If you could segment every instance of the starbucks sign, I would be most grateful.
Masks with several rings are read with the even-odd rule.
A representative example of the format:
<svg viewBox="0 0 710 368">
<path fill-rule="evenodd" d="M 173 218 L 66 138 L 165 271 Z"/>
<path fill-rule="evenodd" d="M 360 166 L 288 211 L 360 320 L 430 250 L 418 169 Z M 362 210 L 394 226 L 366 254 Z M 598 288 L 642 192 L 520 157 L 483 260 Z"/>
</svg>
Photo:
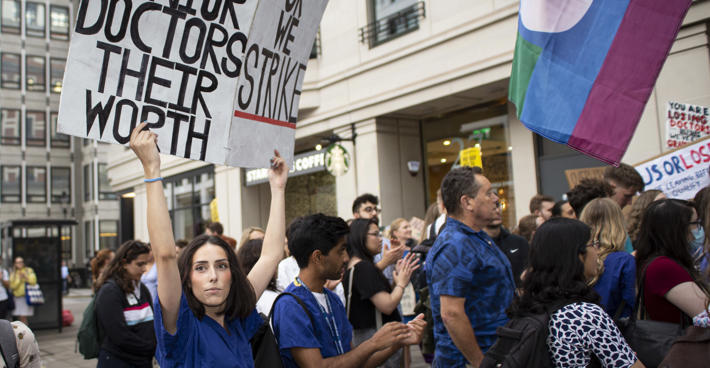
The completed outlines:
<svg viewBox="0 0 710 368">
<path fill-rule="evenodd" d="M 326 169 L 331 175 L 336 176 L 342 176 L 348 172 L 351 159 L 349 154 L 347 150 L 340 144 L 334 143 L 327 147 L 325 155 L 325 163 Z"/>
</svg>

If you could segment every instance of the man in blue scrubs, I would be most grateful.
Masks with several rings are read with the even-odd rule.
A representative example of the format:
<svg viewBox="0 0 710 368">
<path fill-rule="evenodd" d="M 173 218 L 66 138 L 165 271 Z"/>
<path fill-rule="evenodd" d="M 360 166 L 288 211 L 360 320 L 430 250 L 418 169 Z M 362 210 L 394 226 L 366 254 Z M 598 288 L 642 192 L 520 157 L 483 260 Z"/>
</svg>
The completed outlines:
<svg viewBox="0 0 710 368">
<path fill-rule="evenodd" d="M 348 320 L 345 308 L 338 296 L 323 286 L 328 279 L 341 279 L 349 258 L 346 251 L 345 238 L 349 230 L 347 224 L 340 218 L 318 214 L 304 217 L 300 225 L 289 234 L 288 247 L 300 267 L 300 274 L 284 291 L 295 295 L 303 302 L 311 318 L 294 298 L 288 295 L 278 299 L 273 308 L 273 330 L 279 344 L 281 357 L 285 367 L 373 367 L 378 365 L 403 346 L 419 343 L 425 322 L 420 317 L 406 325 L 396 322 L 387 323 L 370 339 L 355 347 L 351 347 L 352 327 Z"/>
</svg>

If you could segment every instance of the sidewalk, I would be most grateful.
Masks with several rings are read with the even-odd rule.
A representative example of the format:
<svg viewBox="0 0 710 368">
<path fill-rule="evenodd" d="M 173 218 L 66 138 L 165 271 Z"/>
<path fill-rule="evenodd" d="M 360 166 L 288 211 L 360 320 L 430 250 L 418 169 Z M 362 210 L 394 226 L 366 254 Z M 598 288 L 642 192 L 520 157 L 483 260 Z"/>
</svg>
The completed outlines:
<svg viewBox="0 0 710 368">
<path fill-rule="evenodd" d="M 96 367 L 97 359 L 88 360 L 84 360 L 80 353 L 75 352 L 76 336 L 82 320 L 82 314 L 91 299 L 91 289 L 70 289 L 69 294 L 63 298 L 63 309 L 70 310 L 75 319 L 72 325 L 67 327 L 63 327 L 61 334 L 55 329 L 34 331 L 39 345 L 43 367 L 52 368 L 72 368 L 76 367 L 81 368 Z"/>
</svg>

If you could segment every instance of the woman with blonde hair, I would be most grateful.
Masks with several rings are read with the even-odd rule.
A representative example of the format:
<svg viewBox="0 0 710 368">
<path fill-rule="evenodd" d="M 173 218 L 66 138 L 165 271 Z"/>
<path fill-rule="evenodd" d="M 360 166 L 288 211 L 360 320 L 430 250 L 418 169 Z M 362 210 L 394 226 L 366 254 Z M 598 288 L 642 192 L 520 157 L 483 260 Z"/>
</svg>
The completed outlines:
<svg viewBox="0 0 710 368">
<path fill-rule="evenodd" d="M 593 287 L 601 297 L 601 305 L 610 316 L 615 316 L 618 309 L 621 308 L 621 317 L 631 316 L 635 302 L 635 276 L 636 270 L 634 257 L 625 251 L 625 244 L 627 236 L 625 230 L 624 219 L 621 209 L 616 202 L 609 198 L 597 198 L 586 204 L 579 219 L 591 228 L 591 241 L 599 244 L 599 258 L 603 263 L 603 269 Z"/>
<path fill-rule="evenodd" d="M 242 235 L 240 240 L 237 245 L 237 248 L 251 240 L 258 239 L 263 239 L 265 236 L 265 230 L 259 227 L 254 226 L 250 226 L 242 231 Z"/>
<path fill-rule="evenodd" d="M 657 200 L 664 199 L 666 198 L 663 192 L 659 190 L 647 190 L 640 194 L 632 204 L 631 209 L 626 218 L 627 229 L 628 235 L 635 248 L 635 246 L 638 236 L 640 228 L 641 219 L 645 211 L 651 203 Z"/>
</svg>

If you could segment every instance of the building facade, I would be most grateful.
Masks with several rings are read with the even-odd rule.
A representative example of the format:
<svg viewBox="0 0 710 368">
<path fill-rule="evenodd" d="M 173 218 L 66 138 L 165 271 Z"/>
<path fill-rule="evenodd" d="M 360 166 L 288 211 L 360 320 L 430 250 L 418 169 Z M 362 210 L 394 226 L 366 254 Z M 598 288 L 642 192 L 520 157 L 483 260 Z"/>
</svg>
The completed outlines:
<svg viewBox="0 0 710 368">
<path fill-rule="evenodd" d="M 367 0 L 349 1 L 331 0 L 321 23 L 315 55 L 308 65 L 300 102 L 295 151 L 299 158 L 287 188 L 287 220 L 314 211 L 350 218 L 353 198 L 365 192 L 380 196 L 384 226 L 397 217 L 423 217 L 428 206 L 433 203 L 442 178 L 458 160 L 460 150 L 480 147 L 483 169 L 502 199 L 505 225 L 512 227 L 518 219 L 528 213 L 528 201 L 538 191 L 558 197 L 568 189 L 564 174 L 565 169 L 604 166 L 600 162 L 534 135 L 515 118 L 514 107 L 506 100 L 516 38 L 519 1 L 507 0 L 463 1 Z M 200 232 L 199 223 L 217 218 L 225 225 L 225 233 L 237 238 L 248 225 L 264 226 L 267 222 L 269 191 L 262 171 L 217 166 L 163 156 L 163 174 L 177 238 L 190 238 Z M 705 106 L 710 105 L 710 56 L 708 38 L 710 1 L 695 1 L 686 17 L 623 161 L 633 164 L 668 150 L 664 143 L 666 102 L 676 101 Z M 134 225 L 124 236 L 147 240 L 145 188 L 140 165 L 131 152 L 116 146 L 108 164 L 110 183 L 116 192 L 123 193 L 121 222 Z M 347 171 L 336 177 L 326 172 L 329 160 L 318 153 L 334 141 L 347 152 L 338 154 L 347 158 Z"/>
<path fill-rule="evenodd" d="M 18 219 L 76 219 L 79 224 L 62 230 L 62 257 L 72 265 L 82 266 L 100 248 L 116 248 L 118 244 L 118 203 L 108 181 L 107 171 L 108 145 L 76 139 L 57 132 L 56 125 L 64 72 L 74 15 L 75 4 L 68 0 L 0 0 L 0 178 L 0 222 Z M 23 236 L 46 236 L 32 233 Z"/>
</svg>

